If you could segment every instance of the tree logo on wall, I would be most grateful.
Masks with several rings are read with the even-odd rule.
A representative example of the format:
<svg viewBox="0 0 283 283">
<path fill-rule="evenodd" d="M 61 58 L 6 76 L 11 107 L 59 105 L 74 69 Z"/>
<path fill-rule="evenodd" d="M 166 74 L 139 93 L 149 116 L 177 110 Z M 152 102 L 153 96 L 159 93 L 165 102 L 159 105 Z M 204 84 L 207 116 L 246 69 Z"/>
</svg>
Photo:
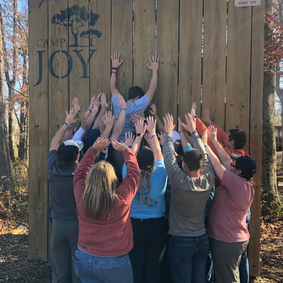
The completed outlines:
<svg viewBox="0 0 283 283">
<path fill-rule="evenodd" d="M 66 27 L 70 27 L 72 34 L 74 38 L 74 43 L 69 47 L 77 47 L 81 46 L 78 42 L 78 37 L 91 39 L 96 38 L 100 38 L 102 34 L 100 31 L 90 28 L 94 26 L 99 17 L 99 15 L 92 12 L 88 13 L 84 7 L 80 7 L 77 5 L 72 6 L 72 7 L 65 10 L 61 10 L 61 14 L 57 14 L 52 17 L 52 23 L 56 25 L 62 25 Z"/>
</svg>

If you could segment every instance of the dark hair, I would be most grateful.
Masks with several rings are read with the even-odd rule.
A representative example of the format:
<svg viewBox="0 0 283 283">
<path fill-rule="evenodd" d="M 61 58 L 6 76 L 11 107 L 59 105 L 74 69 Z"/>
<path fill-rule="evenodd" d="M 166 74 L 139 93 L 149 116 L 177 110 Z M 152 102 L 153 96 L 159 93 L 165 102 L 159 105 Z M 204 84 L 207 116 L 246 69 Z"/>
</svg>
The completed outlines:
<svg viewBox="0 0 283 283">
<path fill-rule="evenodd" d="M 182 168 L 183 156 L 184 155 L 177 155 L 176 157 L 176 161 L 179 167 L 183 170 Z"/>
<path fill-rule="evenodd" d="M 202 155 L 200 151 L 196 149 L 191 149 L 187 151 L 186 151 L 183 157 L 183 160 L 187 166 L 190 171 L 196 171 L 200 169 L 201 165 Z"/>
<path fill-rule="evenodd" d="M 141 90 L 143 89 L 137 86 L 134 86 L 130 88 L 128 94 L 128 100 L 133 99 L 135 99 L 137 97 L 141 98 L 145 94 L 143 90 Z"/>
<path fill-rule="evenodd" d="M 78 163 L 77 157 L 75 160 L 68 162 L 70 161 L 65 161 L 59 157 L 58 158 L 58 165 L 60 168 L 64 168 L 69 169 L 77 167 Z"/>
<path fill-rule="evenodd" d="M 248 182 L 251 181 L 251 180 L 253 176 L 253 174 L 251 173 L 246 173 L 243 171 L 242 170 L 240 165 L 236 160 L 236 165 L 235 165 L 236 167 L 235 168 L 242 171 L 241 172 L 238 176 L 239 176 L 247 180 Z"/>
<path fill-rule="evenodd" d="M 229 137 L 229 141 L 234 141 L 234 149 L 243 149 L 247 141 L 247 138 L 246 133 L 241 130 L 237 129 L 230 129 L 229 131 L 230 135 Z"/>
</svg>

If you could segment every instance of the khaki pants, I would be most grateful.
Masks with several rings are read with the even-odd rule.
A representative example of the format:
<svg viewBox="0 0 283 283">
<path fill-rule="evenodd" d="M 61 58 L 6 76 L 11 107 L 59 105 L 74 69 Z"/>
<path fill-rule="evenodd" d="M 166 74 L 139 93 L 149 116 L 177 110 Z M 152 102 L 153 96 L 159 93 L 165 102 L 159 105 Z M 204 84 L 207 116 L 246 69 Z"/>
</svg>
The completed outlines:
<svg viewBox="0 0 283 283">
<path fill-rule="evenodd" d="M 210 248 L 212 255 L 213 262 L 215 275 L 215 281 L 218 283 L 240 283 L 239 274 L 239 266 L 242 255 L 247 246 L 249 241 L 233 243 L 228 243 L 210 238 Z"/>
</svg>

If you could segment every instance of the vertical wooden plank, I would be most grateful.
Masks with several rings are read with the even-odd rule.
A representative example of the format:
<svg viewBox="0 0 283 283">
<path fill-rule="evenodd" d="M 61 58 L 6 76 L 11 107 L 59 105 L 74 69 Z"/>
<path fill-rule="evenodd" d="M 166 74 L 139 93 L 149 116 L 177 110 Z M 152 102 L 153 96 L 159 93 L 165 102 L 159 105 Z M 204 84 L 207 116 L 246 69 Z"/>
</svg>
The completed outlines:
<svg viewBox="0 0 283 283">
<path fill-rule="evenodd" d="M 47 261 L 48 255 L 48 200 L 49 196 L 47 170 L 46 166 L 48 149 L 49 148 L 48 141 L 48 44 L 45 43 L 48 38 L 48 20 L 47 16 L 48 6 L 47 1 L 29 0 L 29 106 L 29 193 L 29 244 L 28 257 Z"/>
<path fill-rule="evenodd" d="M 250 91 L 250 63 L 251 41 L 251 7 L 241 8 L 234 7 L 234 1 L 229 0 L 228 5 L 228 37 L 227 72 L 227 83 L 226 106 L 226 131 L 233 128 L 238 128 L 244 131 L 248 137 L 249 129 L 249 123 Z M 248 140 L 245 148 L 248 152 L 249 141 Z"/>
<path fill-rule="evenodd" d="M 90 50 L 96 50 L 93 55 L 90 61 L 90 93 L 91 97 L 103 91 L 107 96 L 107 100 L 110 101 L 110 94 L 109 85 L 111 66 L 111 43 L 110 39 L 111 17 L 111 0 L 106 0 L 102 1 L 98 0 L 90 1 L 90 11 L 100 16 L 97 20 L 93 29 L 97 30 L 101 33 L 100 37 L 97 36 L 90 40 Z"/>
<path fill-rule="evenodd" d="M 197 102 L 197 115 L 200 115 L 201 91 L 201 81 L 202 37 L 202 17 L 203 1 L 197 0 L 188 1 L 186 0 L 180 0 L 180 34 L 179 45 L 180 43 L 179 52 L 179 102 L 178 115 L 184 120 L 184 115 L 190 111 L 193 101 Z"/>
<path fill-rule="evenodd" d="M 212 1 L 208 0 L 204 0 L 204 38 L 203 71 L 203 85 L 202 104 L 202 108 L 210 108 L 210 117 L 220 128 L 224 129 L 225 107 L 225 84 L 226 50 L 226 24 L 227 0 L 216 0 Z"/>
<path fill-rule="evenodd" d="M 171 113 L 174 117 L 175 121 L 177 121 L 177 108 L 178 76 L 178 38 L 179 28 L 178 30 L 179 22 L 179 0 L 160 0 L 157 5 L 157 54 L 160 59 L 159 63 L 157 96 L 156 101 L 158 112 L 160 117 L 163 117 L 165 113 Z"/>
<path fill-rule="evenodd" d="M 120 60 L 125 60 L 123 64 L 119 69 L 117 73 L 117 88 L 122 95 L 127 99 L 128 95 L 128 89 L 132 86 L 133 82 L 133 31 L 133 0 L 121 0 L 117 1 L 112 1 L 112 32 L 111 36 L 112 50 L 112 54 L 116 52 L 121 54 Z"/>
<path fill-rule="evenodd" d="M 264 43 L 264 13 L 265 1 L 262 1 L 261 6 L 252 8 L 252 38 L 251 61 L 251 96 L 250 119 L 250 156 L 255 159 L 257 163 L 257 172 L 254 178 L 255 188 L 255 195 L 251 210 L 251 220 L 249 225 L 249 229 L 251 237 L 248 248 L 248 252 L 250 268 L 250 275 L 254 277 L 259 276 L 261 272 L 260 257 L 260 227 L 261 205 L 261 175 L 262 153 L 262 130 L 263 84 L 263 65 Z"/>
<path fill-rule="evenodd" d="M 55 134 L 63 124 L 65 119 L 65 110 L 69 109 L 68 97 L 69 91 L 68 84 L 69 74 L 73 71 L 72 64 L 73 60 L 69 53 L 69 28 L 70 30 L 68 19 L 68 0 L 57 1 L 55 0 L 49 0 L 49 68 L 50 72 L 49 79 L 49 139 L 51 140 Z M 52 44 L 52 41 L 57 43 L 59 44 Z"/>
<path fill-rule="evenodd" d="M 79 99 L 80 105 L 82 105 L 82 111 L 86 111 L 88 109 L 89 103 L 89 57 L 94 54 L 89 52 L 90 37 L 90 33 L 92 33 L 92 28 L 89 23 L 93 24 L 95 22 L 94 15 L 89 13 L 88 0 L 80 0 L 79 2 L 76 0 L 69 0 L 69 34 L 69 53 L 72 59 L 72 69 L 69 75 L 69 104 L 72 108 L 72 104 L 71 102 L 74 96 L 77 96 Z"/>
<path fill-rule="evenodd" d="M 134 13 L 134 85 L 140 86 L 146 93 L 151 79 L 152 71 L 148 70 L 146 65 L 149 64 L 149 58 L 155 54 L 155 0 L 135 0 Z"/>
</svg>

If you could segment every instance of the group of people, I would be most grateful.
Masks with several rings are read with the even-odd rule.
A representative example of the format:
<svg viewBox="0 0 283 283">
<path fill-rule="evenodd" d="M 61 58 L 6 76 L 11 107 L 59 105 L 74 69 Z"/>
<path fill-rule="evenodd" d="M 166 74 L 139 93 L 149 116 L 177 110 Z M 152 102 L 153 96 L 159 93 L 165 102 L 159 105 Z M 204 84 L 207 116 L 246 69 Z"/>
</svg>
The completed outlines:
<svg viewBox="0 0 283 283">
<path fill-rule="evenodd" d="M 246 222 L 254 195 L 254 190 L 251 179 L 256 170 L 256 163 L 243 149 L 247 139 L 246 135 L 242 130 L 232 129 L 227 135 L 210 120 L 209 110 L 205 108 L 203 120 L 196 117 L 196 104 L 193 103 L 191 111 L 182 119 L 178 117 L 178 126 L 176 130 L 172 114 L 166 114 L 162 121 L 158 117 L 155 105 L 151 103 L 157 87 L 158 58 L 153 56 L 147 68 L 153 72 L 149 88 L 146 93 L 138 86 L 130 87 L 127 102 L 116 88 L 116 76 L 122 62 L 118 53 L 112 55 L 112 68 L 110 82 L 113 111 L 109 111 L 109 104 L 104 93 L 93 97 L 87 111 L 81 114 L 80 124 L 76 127 L 81 106 L 77 97 L 72 100 L 73 108 L 66 112 L 66 121 L 52 139 L 47 164 L 51 196 L 50 219 L 52 223 L 51 250 L 52 282 L 156 283 L 160 282 L 191 283 L 215 282 L 219 283 L 248 282 L 248 267 L 246 251 L 249 240 L 249 234 Z"/>
</svg>

